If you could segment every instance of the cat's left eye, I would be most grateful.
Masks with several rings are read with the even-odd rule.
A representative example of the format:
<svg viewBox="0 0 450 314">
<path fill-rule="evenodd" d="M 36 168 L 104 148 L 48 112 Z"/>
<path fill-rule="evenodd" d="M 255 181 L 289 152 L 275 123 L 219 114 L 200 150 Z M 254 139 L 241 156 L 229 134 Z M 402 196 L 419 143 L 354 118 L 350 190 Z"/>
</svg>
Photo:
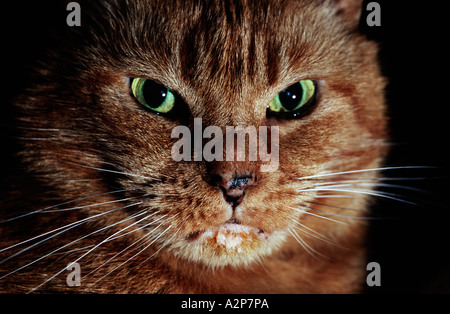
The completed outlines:
<svg viewBox="0 0 450 314">
<path fill-rule="evenodd" d="M 317 85 L 315 80 L 302 80 L 281 91 L 269 104 L 267 108 L 267 115 L 277 116 L 283 118 L 298 118 L 308 110 L 315 102 L 317 90 Z"/>
<path fill-rule="evenodd" d="M 174 109 L 175 105 L 175 95 L 167 87 L 152 80 L 147 79 L 143 78 L 131 78 L 131 91 L 134 97 L 141 105 L 150 110 L 158 114 L 166 114 L 170 112 Z"/>
</svg>

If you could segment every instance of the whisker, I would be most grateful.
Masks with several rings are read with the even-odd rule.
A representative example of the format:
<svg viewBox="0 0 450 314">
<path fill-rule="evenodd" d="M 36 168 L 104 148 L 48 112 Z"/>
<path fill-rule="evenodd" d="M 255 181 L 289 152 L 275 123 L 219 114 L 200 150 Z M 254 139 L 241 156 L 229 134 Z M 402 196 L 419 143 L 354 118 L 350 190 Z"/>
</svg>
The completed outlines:
<svg viewBox="0 0 450 314">
<path fill-rule="evenodd" d="M 84 276 L 87 277 L 98 270 L 100 268 L 105 265 L 118 256 L 139 242 L 145 239 L 147 235 L 143 237 L 142 237 L 128 246 L 124 249 L 113 256 L 101 265 L 96 268 Z M 163 219 L 163 218 L 168 215 L 164 215 L 156 220 L 136 230 L 132 230 L 131 232 L 128 232 L 119 236 L 117 236 L 107 240 L 107 241 L 104 243 L 109 242 L 126 235 L 132 232 L 134 232 L 152 224 L 156 224 L 159 220 Z M 144 218 L 147 219 L 153 216 L 159 212 L 154 212 L 154 213 Z"/>
<path fill-rule="evenodd" d="M 136 196 L 135 197 L 131 197 L 109 201 L 93 204 L 86 205 L 68 208 L 52 210 L 47 210 L 40 212 L 43 213 L 48 213 L 61 212 L 74 210 L 78 209 L 82 209 L 90 207 L 102 206 L 103 205 L 110 204 L 114 203 L 127 201 L 133 199 L 140 198 Z"/>
<path fill-rule="evenodd" d="M 417 206 L 418 204 L 399 198 L 397 194 L 385 192 L 377 191 L 377 192 L 370 190 L 346 188 L 348 189 L 340 188 L 336 188 L 322 187 L 320 188 L 311 188 L 307 189 L 299 190 L 299 192 L 306 191 L 328 191 L 333 192 L 354 193 L 364 195 L 368 195 L 395 200 L 401 202 Z"/>
<path fill-rule="evenodd" d="M 289 206 L 287 206 L 287 207 L 295 210 L 305 214 L 317 217 L 322 219 L 327 220 L 341 224 L 348 225 L 348 223 L 342 221 L 336 220 L 331 218 L 316 214 L 312 213 L 308 211 L 293 207 Z"/>
<path fill-rule="evenodd" d="M 328 237 L 310 228 L 303 224 L 302 224 L 294 219 L 291 220 L 297 225 L 290 225 L 293 227 L 302 232 L 307 234 L 308 235 L 318 239 L 335 246 L 346 249 L 346 248 L 338 244 L 334 241 Z M 309 232 L 305 230 L 309 230 L 311 232 Z"/>
<path fill-rule="evenodd" d="M 145 247 L 137 253 L 128 259 L 117 266 L 99 279 L 90 286 L 91 287 L 107 276 L 111 273 L 131 260 L 144 251 L 149 247 L 156 241 L 172 227 L 172 225 L 171 225 L 167 228 L 155 238 Z M 164 222 L 160 224 L 157 228 L 164 223 Z M 151 235 L 149 234 L 144 237 Z M 154 252 L 154 254 L 152 256 L 156 254 Z"/>
<path fill-rule="evenodd" d="M 368 181 L 366 182 L 375 181 L 420 181 L 432 179 L 437 179 L 440 177 L 390 177 L 382 176 L 384 177 L 368 178 L 363 179 L 345 178 L 339 178 L 339 181 Z M 307 179 L 310 180 L 319 181 L 323 181 L 334 180 L 331 178 L 310 178 L 312 179 Z"/>
<path fill-rule="evenodd" d="M 141 221 L 147 218 L 148 217 L 144 217 L 144 218 L 139 220 L 109 236 L 96 245 L 91 249 L 76 259 L 73 263 L 79 262 L 81 259 L 89 254 L 101 245 L 106 242 L 117 234 L 128 228 L 132 227 L 132 226 L 137 224 Z M 58 250 L 80 240 L 89 236 L 95 233 L 97 233 L 105 229 L 106 229 L 130 219 L 135 217 L 131 216 L 129 217 L 124 219 L 109 226 L 105 227 L 102 228 L 78 239 L 57 249 Z M 40 288 L 40 287 L 48 282 L 53 279 L 64 271 L 65 271 L 65 267 L 55 274 L 54 275 L 50 277 L 42 283 L 30 290 L 28 293 L 30 293 Z M 43 258 L 42 256 L 39 260 Z M 49 255 L 47 253 L 47 255 L 45 257 Z"/>
<path fill-rule="evenodd" d="M 326 173 L 308 176 L 306 176 L 298 178 L 298 180 L 313 179 L 323 177 L 341 175 L 346 174 L 350 174 L 368 172 L 372 172 L 389 170 L 410 169 L 426 169 L 431 168 L 435 169 L 437 167 L 429 166 L 398 166 L 396 167 L 386 167 L 374 168 L 355 170 L 346 171 L 338 172 Z"/>
<path fill-rule="evenodd" d="M 77 166 L 84 168 L 100 171 L 105 172 L 118 174 L 123 175 L 136 177 L 141 178 L 158 181 L 161 181 L 161 179 L 150 177 L 145 176 L 131 173 L 125 172 L 117 171 L 106 169 L 95 167 L 88 166 L 72 162 L 66 161 L 64 161 L 64 162 Z"/>
<path fill-rule="evenodd" d="M 299 206 L 325 214 L 325 215 L 338 217 L 351 219 L 360 220 L 372 220 L 372 218 L 371 217 L 359 216 L 355 216 L 343 215 L 335 213 L 332 213 L 322 210 L 308 206 L 307 206 L 303 204 L 298 204 L 298 206 Z M 345 210 L 347 209 L 340 207 L 340 209 Z M 353 210 L 359 212 L 362 210 Z M 337 208 L 339 207 L 335 206 L 333 207 Z M 332 207 L 334 206 L 329 206 Z"/>
<path fill-rule="evenodd" d="M 139 229 L 136 229 L 117 236 L 108 240 L 108 241 L 105 242 L 109 242 L 127 235 L 137 231 L 142 230 L 147 227 L 151 225 L 153 225 L 157 222 L 161 220 L 167 216 L 167 214 L 166 214 L 149 223 L 139 227 Z M 147 219 L 153 216 L 158 213 L 157 211 L 152 214 L 146 217 L 146 219 Z"/>
<path fill-rule="evenodd" d="M 144 236 L 135 241 L 119 252 L 117 253 L 106 261 L 84 276 L 84 277 L 88 277 L 92 274 L 99 270 L 100 268 L 104 266 L 110 262 L 115 258 L 121 254 L 128 250 L 135 245 L 145 239 L 145 236 Z M 92 287 L 92 286 L 93 285 L 89 286 Z"/>
<path fill-rule="evenodd" d="M 359 220 L 372 220 L 374 219 L 370 217 L 360 216 L 354 216 L 344 215 L 333 213 L 328 212 L 323 210 L 299 204 L 300 206 L 305 207 L 312 210 L 325 214 L 325 215 L 338 217 L 350 219 Z"/>
<path fill-rule="evenodd" d="M 74 225 L 55 234 L 25 248 L 6 258 L 0 261 L 0 265 L 1 264 L 19 255 L 40 244 L 54 237 L 70 230 L 88 221 L 118 210 L 138 205 L 143 203 L 147 200 L 144 200 L 139 202 L 131 204 L 121 207 L 110 210 L 106 212 L 95 215 L 91 217 L 88 217 L 77 222 L 68 225 Z M 132 218 L 134 216 L 130 216 L 124 220 L 102 228 L 79 239 L 63 246 L 56 250 L 50 253 L 53 253 L 65 247 L 91 235 L 113 226 L 117 224 Z M 50 255 L 48 254 L 26 265 L 19 268 L 12 272 L 0 277 L 2 279 L 19 270 L 29 266 L 42 259 Z M 12 246 L 1 250 L 4 251 L 12 247 Z M 21 242 L 28 242 L 29 240 Z M 18 244 L 13 245 L 17 246 Z"/>
<path fill-rule="evenodd" d="M 396 184 L 380 183 L 375 184 L 376 187 L 382 187 L 395 188 L 413 191 L 431 195 L 432 193 L 429 192 L 423 189 L 417 188 L 411 186 Z M 356 185 L 361 186 L 369 186 L 371 185 L 367 185 L 367 183 L 359 183 Z"/>
<path fill-rule="evenodd" d="M 53 233 L 66 228 L 68 229 L 64 230 L 64 231 L 54 235 L 35 244 L 36 245 L 40 244 L 40 243 L 52 238 L 57 235 L 67 231 L 84 223 L 85 222 L 98 217 L 116 210 L 117 209 L 113 209 L 113 210 L 98 214 L 93 216 L 87 217 L 78 221 L 70 223 L 66 225 L 53 229 L 49 231 L 28 239 L 17 243 L 7 247 L 0 249 L 0 252 L 2 252 L 13 248 L 24 244 L 37 239 Z M 2 260 L 0 263 L 1 264 L 7 260 Z M 14 256 L 9 256 L 8 259 L 13 257 Z M 116 200 L 119 201 L 124 201 L 122 200 Z M 123 208 L 118 208 L 121 209 Z M 17 253 L 18 254 L 21 252 Z"/>
<path fill-rule="evenodd" d="M 321 253 L 316 251 L 316 250 L 311 247 L 300 237 L 296 231 L 291 229 L 292 228 L 288 228 L 287 230 L 302 247 L 315 259 L 320 261 L 316 255 L 316 254 L 326 258 L 328 259 L 328 257 L 327 257 Z"/>
<path fill-rule="evenodd" d="M 177 230 L 168 240 L 164 241 L 164 243 L 162 245 L 156 252 L 146 259 L 139 264 L 134 267 L 136 267 L 140 266 L 142 264 L 147 261 L 154 256 L 159 252 L 165 247 L 166 247 L 168 243 L 170 243 L 172 239 L 176 236 L 181 229 L 182 227 L 180 226 Z M 170 220 L 174 218 L 174 217 L 178 215 L 179 214 L 177 214 L 170 218 Z"/>
<path fill-rule="evenodd" d="M 155 256 L 172 241 L 173 238 L 177 236 L 179 231 L 181 230 L 182 226 L 180 226 L 176 231 L 170 238 L 163 242 L 159 249 L 154 252 L 154 253 L 132 268 L 131 269 L 138 267 L 149 260 Z M 138 253 L 139 255 L 142 251 Z M 166 232 L 167 230 L 163 231 Z M 173 218 L 172 216 L 171 220 Z M 146 249 L 145 247 L 144 250 Z M 121 266 L 120 264 L 119 266 Z"/>
<path fill-rule="evenodd" d="M 103 180 L 101 178 L 97 178 L 81 179 L 68 179 L 60 178 L 53 181 L 56 182 L 88 182 L 95 181 L 99 181 Z"/>
<path fill-rule="evenodd" d="M 73 249 L 65 251 L 59 252 L 54 253 L 49 256 L 61 255 L 65 255 L 67 254 L 81 251 L 86 250 L 94 246 L 94 244 L 90 245 L 89 245 L 82 247 Z"/>
<path fill-rule="evenodd" d="M 318 202 L 313 201 L 309 201 L 305 200 L 304 202 L 321 206 L 325 206 L 342 210 L 351 211 L 359 212 L 362 210 L 360 209 L 350 208 L 338 206 L 330 204 Z"/>
<path fill-rule="evenodd" d="M 57 207 L 68 204 L 87 199 L 95 197 L 124 192 L 141 189 L 143 189 L 146 187 L 138 187 L 136 188 L 124 189 L 107 192 L 91 195 L 68 201 L 67 201 L 54 205 L 44 208 L 31 212 L 17 216 L 1 221 L 0 220 L 0 224 L 12 221 L 44 211 Z"/>
<path fill-rule="evenodd" d="M 315 184 L 315 186 L 326 187 L 328 188 L 343 187 L 362 186 L 375 188 L 378 187 L 383 187 L 403 189 L 428 194 L 432 194 L 427 191 L 422 189 L 400 184 L 381 183 L 377 182 L 370 182 L 370 179 L 361 179 L 359 180 L 347 180 L 343 182 L 338 181 L 328 182 L 324 182 Z"/>
<path fill-rule="evenodd" d="M 359 212 L 362 210 L 360 209 L 348 208 L 334 205 L 330 204 L 323 203 L 314 201 L 304 201 L 304 202 L 321 206 L 327 206 L 325 207 L 335 208 L 340 210 L 353 211 Z M 380 217 L 375 217 L 369 216 L 371 217 L 365 217 L 365 219 L 370 220 L 381 220 L 386 218 Z M 343 217 L 352 218 L 352 217 L 353 216 L 345 216 Z M 331 215 L 333 214 L 329 213 L 327 214 Z M 310 208 L 316 210 L 318 209 Z M 328 212 L 323 211 L 326 213 Z M 353 217 L 353 218 L 357 218 L 355 217 Z"/>
<path fill-rule="evenodd" d="M 361 196 L 355 195 L 336 195 L 330 194 L 332 195 L 316 195 L 315 198 L 352 198 L 354 199 L 361 198 Z"/>
</svg>

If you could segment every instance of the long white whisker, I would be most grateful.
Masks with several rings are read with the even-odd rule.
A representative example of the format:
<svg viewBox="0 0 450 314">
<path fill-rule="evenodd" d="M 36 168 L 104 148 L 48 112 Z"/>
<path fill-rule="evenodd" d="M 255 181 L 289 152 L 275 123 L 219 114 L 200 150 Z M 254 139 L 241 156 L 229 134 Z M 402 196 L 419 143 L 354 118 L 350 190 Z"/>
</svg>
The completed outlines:
<svg viewBox="0 0 450 314">
<path fill-rule="evenodd" d="M 109 236 L 96 245 L 91 249 L 76 259 L 76 260 L 72 262 L 75 263 L 81 260 L 81 259 L 89 254 L 101 245 L 108 241 L 108 240 L 124 230 L 129 228 L 145 219 L 147 219 L 147 217 L 145 217 L 141 219 L 120 230 Z M 58 250 L 64 247 L 80 240 L 88 236 L 106 229 L 130 219 L 135 217 L 130 216 L 130 217 L 115 223 L 109 226 L 100 229 L 90 234 L 76 240 L 58 249 Z M 65 267 L 46 280 L 42 283 L 32 289 L 27 293 L 30 293 L 36 290 L 40 287 L 54 278 L 64 271 L 65 271 Z"/>
<path fill-rule="evenodd" d="M 83 247 L 73 249 L 65 251 L 59 252 L 54 253 L 49 256 L 61 255 L 64 255 L 70 253 L 78 252 L 81 251 L 86 250 L 93 247 L 94 245 L 93 243 L 92 245 L 88 245 Z"/>
<path fill-rule="evenodd" d="M 403 189 L 424 193 L 429 193 L 428 191 L 421 189 L 409 186 L 397 184 L 384 183 L 378 182 L 370 182 L 373 180 L 367 179 L 362 179 L 358 180 L 347 180 L 341 181 L 325 182 L 315 184 L 316 187 L 320 186 L 321 187 L 333 188 L 340 187 L 346 187 L 359 186 L 372 187 L 374 188 L 379 187 L 383 187 Z"/>
<path fill-rule="evenodd" d="M 359 216 L 354 216 L 344 215 L 333 213 L 328 212 L 323 210 L 314 208 L 312 207 L 301 205 L 299 206 L 305 207 L 312 210 L 322 213 L 326 215 L 338 217 L 343 218 L 358 220 L 372 220 L 372 218 L 371 217 Z"/>
<path fill-rule="evenodd" d="M 346 248 L 338 244 L 334 241 L 322 234 L 302 224 L 294 219 L 291 220 L 297 225 L 293 225 L 291 226 L 302 232 L 313 237 L 318 239 L 335 246 L 346 249 Z M 311 232 L 309 232 L 305 230 L 309 230 Z"/>
<path fill-rule="evenodd" d="M 373 186 L 380 187 L 382 187 L 395 188 L 408 190 L 423 193 L 430 194 L 432 194 L 427 191 L 422 189 L 404 185 L 394 184 L 382 183 L 378 183 Z M 370 184 L 366 183 L 358 183 L 357 186 L 371 186 Z"/>
<path fill-rule="evenodd" d="M 292 228 L 288 228 L 287 230 L 302 247 L 313 257 L 318 260 L 319 260 L 315 254 L 317 254 L 326 258 L 328 258 L 322 254 L 311 247 L 300 237 L 296 231 L 291 229 Z"/>
<path fill-rule="evenodd" d="M 87 277 L 112 260 L 127 250 L 146 238 L 148 236 L 146 235 L 142 237 L 128 246 L 124 249 L 113 256 L 101 265 L 96 268 L 87 274 L 86 277 Z M 109 239 L 104 243 L 112 241 L 125 235 L 135 231 L 142 230 L 143 228 L 152 224 L 155 224 L 160 220 L 167 216 L 168 215 L 163 215 L 163 216 L 154 221 L 139 228 L 140 229 L 133 230 L 124 234 Z M 154 213 L 145 217 L 144 219 L 147 219 L 153 216 L 159 212 L 154 212 Z M 141 221 L 143 220 L 142 218 Z"/>
<path fill-rule="evenodd" d="M 374 181 L 421 181 L 429 179 L 432 179 L 429 177 L 388 177 L 385 176 L 381 177 L 369 178 L 361 179 L 345 178 L 341 178 L 337 179 L 341 182 L 347 181 L 362 181 L 360 182 L 367 181 L 367 182 Z M 315 181 L 324 181 L 326 182 L 322 184 L 327 184 L 326 180 L 327 181 L 334 180 L 333 178 L 316 178 Z M 299 180 L 301 179 L 303 178 L 299 178 Z M 308 180 L 312 180 L 314 179 L 310 179 Z M 432 177 L 435 178 L 437 177 Z"/>
<path fill-rule="evenodd" d="M 357 195 L 316 195 L 315 198 L 353 198 L 355 199 L 360 197 Z"/>
<path fill-rule="evenodd" d="M 117 236 L 108 240 L 107 242 L 109 242 L 121 237 L 125 236 L 131 233 L 136 232 L 140 230 L 142 230 L 146 227 L 156 224 L 156 222 L 160 221 L 161 220 L 167 216 L 167 214 L 164 215 L 151 222 L 139 227 L 139 229 L 132 230 L 125 233 Z M 159 212 L 154 212 L 154 213 L 146 217 L 147 219 L 153 216 Z"/>
<path fill-rule="evenodd" d="M 129 245 L 121 251 L 117 253 L 99 266 L 84 276 L 87 277 L 88 277 L 102 267 L 124 252 L 128 250 L 135 245 L 145 239 L 145 237 L 142 237 L 140 238 Z M 111 241 L 110 239 L 109 241 Z"/>
<path fill-rule="evenodd" d="M 16 253 L 1 261 L 0 260 L 0 264 L 30 249 L 35 246 L 40 244 L 56 236 L 65 232 L 81 225 L 88 221 L 121 209 L 140 204 L 148 200 L 148 199 L 133 204 L 122 207 L 117 208 L 85 218 L 75 222 L 70 223 L 61 227 L 56 228 L 49 231 L 28 239 L 12 245 L 7 247 L 0 250 L 2 252 L 18 246 L 22 245 L 31 241 L 45 236 L 53 233 L 58 232 L 57 233 L 38 242 Z M 56 232 L 60 230 L 63 231 Z"/>
<path fill-rule="evenodd" d="M 362 210 L 360 209 L 350 208 L 338 206 L 335 205 L 318 202 L 310 201 L 305 200 L 304 202 L 321 206 L 331 207 L 332 208 L 348 211 L 360 212 Z"/>
<path fill-rule="evenodd" d="M 136 177 L 153 180 L 160 181 L 161 181 L 161 179 L 150 177 L 140 175 L 126 172 L 123 172 L 106 169 L 88 166 L 76 163 L 65 161 L 67 163 L 77 166 L 89 169 L 106 172 L 118 174 L 123 175 Z"/>
<path fill-rule="evenodd" d="M 138 197 L 134 196 L 136 197 L 131 197 L 109 201 L 93 204 L 91 204 L 79 206 L 68 208 L 59 209 L 53 210 L 47 210 L 40 212 L 43 213 L 48 213 L 61 212 L 74 210 L 79 209 L 84 209 L 84 208 L 100 206 L 104 205 L 109 204 L 126 201 L 138 198 Z"/>
<path fill-rule="evenodd" d="M 374 168 L 366 169 L 354 170 L 338 172 L 330 173 L 326 173 L 308 176 L 306 176 L 298 178 L 300 180 L 310 179 L 323 177 L 340 175 L 367 172 L 372 172 L 389 170 L 406 169 L 420 169 L 435 168 L 437 167 L 427 166 L 400 166 L 398 167 L 388 167 Z"/>
<path fill-rule="evenodd" d="M 136 267 L 140 265 L 148 260 L 154 256 L 166 246 L 167 246 L 167 244 L 171 242 L 171 241 L 178 233 L 181 229 L 182 227 L 180 226 L 177 230 L 169 239 L 165 241 L 162 245 L 156 252 L 136 266 Z M 177 216 L 180 213 L 177 213 L 177 214 L 170 218 L 170 220 Z"/>
<path fill-rule="evenodd" d="M 155 238 L 146 246 L 141 250 L 128 259 L 117 266 L 99 279 L 90 286 L 91 287 L 114 271 L 128 262 L 144 251 L 149 247 L 166 232 L 173 226 L 171 225 L 167 228 Z M 151 235 L 152 234 L 149 234 L 144 237 L 147 237 Z M 157 227 L 155 228 L 157 228 L 163 224 L 164 222 Z M 152 257 L 154 255 L 153 253 Z"/>
<path fill-rule="evenodd" d="M 44 208 L 31 212 L 17 216 L 1 221 L 0 220 L 0 224 L 8 222 L 25 217 L 31 215 L 39 213 L 53 208 L 68 204 L 87 199 L 100 196 L 129 191 L 141 189 L 143 189 L 146 187 L 138 187 L 136 188 L 124 189 L 113 191 L 101 193 L 80 198 L 68 201 L 54 205 Z"/>
<path fill-rule="evenodd" d="M 170 238 L 163 242 L 159 249 L 154 252 L 154 253 L 137 265 L 133 267 L 133 269 L 140 266 L 141 265 L 146 262 L 150 259 L 157 255 L 157 254 L 171 242 L 173 238 L 177 236 L 179 231 L 180 231 L 182 227 L 180 226 L 176 231 Z"/>
<path fill-rule="evenodd" d="M 346 225 L 348 225 L 348 223 L 341 221 L 333 219 L 328 217 L 324 217 L 324 216 L 312 213 L 308 211 L 293 207 L 289 206 L 287 207 L 290 208 L 305 214 L 310 215 L 323 219 L 338 223 Z"/>
<path fill-rule="evenodd" d="M 377 191 L 377 192 L 370 190 L 358 189 L 346 188 L 348 189 L 342 188 L 335 188 L 321 187 L 319 188 L 311 188 L 307 189 L 299 190 L 299 192 L 306 191 L 325 191 L 336 192 L 353 193 L 358 194 L 375 196 L 390 199 L 409 204 L 413 205 L 417 205 L 416 203 L 404 200 L 400 198 L 392 196 L 392 195 L 399 196 L 397 195 L 392 193 Z"/>
<path fill-rule="evenodd" d="M 62 229 L 67 229 L 62 232 L 54 235 L 45 239 L 40 242 L 36 243 L 35 245 L 37 245 L 50 239 L 57 235 L 67 231 L 71 229 L 80 225 L 86 221 L 87 221 L 107 213 L 109 212 L 105 212 L 100 214 L 88 217 L 68 224 L 51 230 L 49 231 L 28 239 L 17 243 L 7 247 L 0 249 L 0 252 L 2 252 L 13 248 L 24 244 L 37 239 L 56 232 Z M 22 252 L 19 252 L 12 256 L 11 256 L 4 260 L 0 261 L 0 264 L 13 257 L 21 253 Z M 34 246 L 34 245 L 30 247 L 24 250 L 25 251 Z"/>
<path fill-rule="evenodd" d="M 57 249 L 21 267 L 20 267 L 13 271 L 1 277 L 0 276 L 0 280 L 12 274 L 33 264 L 68 246 L 79 241 L 80 240 L 85 238 L 91 235 L 99 232 L 109 228 L 113 226 L 129 219 L 133 218 L 133 215 L 123 220 L 97 230 L 76 240 L 64 245 Z M 78 223 L 75 225 L 58 233 L 36 243 L 8 257 L 2 261 L 0 263 L 2 263 L 22 253 L 43 242 L 53 237 L 63 233 L 87 221 L 85 218 L 83 221 Z M 141 201 L 136 203 L 117 208 L 104 213 L 99 214 L 92 217 L 87 218 L 97 218 L 98 216 L 106 214 L 117 210 L 126 208 L 134 206 L 142 203 L 145 201 Z"/>
</svg>

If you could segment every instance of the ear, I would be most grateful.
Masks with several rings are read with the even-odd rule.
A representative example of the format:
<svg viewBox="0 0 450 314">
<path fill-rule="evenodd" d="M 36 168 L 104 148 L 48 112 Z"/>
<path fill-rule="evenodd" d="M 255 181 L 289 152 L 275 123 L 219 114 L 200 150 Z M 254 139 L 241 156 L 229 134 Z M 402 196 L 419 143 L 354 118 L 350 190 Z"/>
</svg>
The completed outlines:
<svg viewBox="0 0 450 314">
<path fill-rule="evenodd" d="M 333 0 L 334 4 L 336 8 L 336 14 L 342 17 L 344 21 L 349 27 L 354 28 L 358 27 L 359 21 L 361 15 L 362 7 L 363 0 Z"/>
</svg>

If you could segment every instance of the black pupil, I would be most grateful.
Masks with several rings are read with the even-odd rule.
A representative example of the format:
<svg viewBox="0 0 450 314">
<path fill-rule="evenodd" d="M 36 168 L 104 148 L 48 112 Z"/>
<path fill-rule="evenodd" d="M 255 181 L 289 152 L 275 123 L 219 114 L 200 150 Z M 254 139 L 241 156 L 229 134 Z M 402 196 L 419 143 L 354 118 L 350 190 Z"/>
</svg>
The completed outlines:
<svg viewBox="0 0 450 314">
<path fill-rule="evenodd" d="M 148 106 L 152 108 L 159 108 L 166 98 L 168 89 L 163 85 L 162 85 L 150 80 L 147 80 L 144 84 L 142 88 L 142 94 Z"/>
<path fill-rule="evenodd" d="M 302 98 L 303 93 L 303 89 L 300 83 L 297 83 L 292 85 L 279 93 L 279 99 L 285 110 L 289 111 L 295 109 L 299 104 Z"/>
</svg>

